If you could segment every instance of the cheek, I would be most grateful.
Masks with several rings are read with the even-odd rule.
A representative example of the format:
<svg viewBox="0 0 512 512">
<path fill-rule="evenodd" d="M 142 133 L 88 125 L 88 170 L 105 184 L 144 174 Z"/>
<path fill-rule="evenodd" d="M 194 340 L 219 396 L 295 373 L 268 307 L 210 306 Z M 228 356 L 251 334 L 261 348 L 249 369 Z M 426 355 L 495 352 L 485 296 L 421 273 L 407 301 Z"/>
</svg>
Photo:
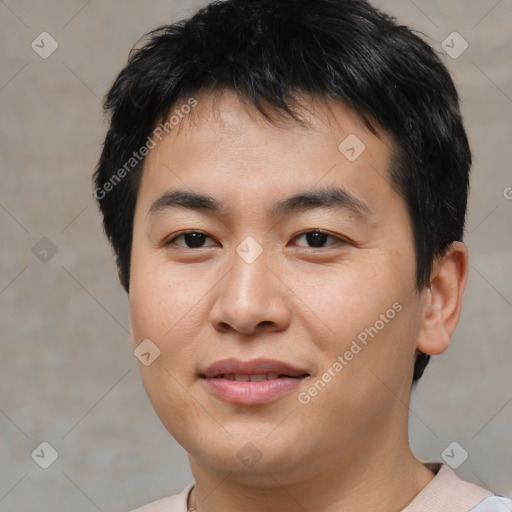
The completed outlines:
<svg viewBox="0 0 512 512">
<path fill-rule="evenodd" d="M 141 373 L 142 381 L 148 397 L 161 422 L 169 432 L 189 453 L 193 447 L 191 441 L 191 426 L 199 426 L 209 419 L 201 405 L 193 396 L 189 390 L 189 384 L 175 368 L 167 368 L 165 363 L 160 362 L 160 358 L 149 367 L 141 367 Z M 223 434 L 222 428 L 215 430 L 217 424 L 210 421 L 210 430 L 219 440 Z"/>
<path fill-rule="evenodd" d="M 164 265 L 140 264 L 143 259 L 134 258 L 132 265 L 132 280 L 129 301 L 133 341 L 136 345 L 145 339 L 149 339 L 156 344 L 160 351 L 158 363 L 165 368 L 173 372 L 177 369 L 183 370 L 188 361 L 193 361 L 194 351 L 194 340 L 204 318 L 200 312 L 202 305 L 201 299 L 208 290 L 207 284 L 199 280 L 190 278 L 176 272 L 167 272 Z"/>
<path fill-rule="evenodd" d="M 192 340 L 197 337 L 195 331 L 198 315 L 194 315 L 194 305 L 198 300 L 198 291 L 194 289 L 194 283 L 174 275 L 172 279 L 163 274 L 160 266 L 156 267 L 146 263 L 140 265 L 141 261 L 148 260 L 133 258 L 132 263 L 132 274 L 133 278 L 130 288 L 130 314 L 133 341 L 136 346 L 145 339 L 149 339 L 158 347 L 160 354 L 149 367 L 139 363 L 139 369 L 144 387 L 156 413 L 169 431 L 179 441 L 186 442 L 187 432 L 181 427 L 186 410 L 187 425 L 199 420 L 201 412 L 191 397 L 189 390 L 194 376 L 194 356 L 197 352 Z"/>
<path fill-rule="evenodd" d="M 298 289 L 311 291 L 302 295 L 301 299 L 312 311 L 302 320 L 310 323 L 304 325 L 319 350 L 323 353 L 321 371 L 331 373 L 324 378 L 335 383 L 328 386 L 333 399 L 344 404 L 349 409 L 358 410 L 361 403 L 370 402 L 377 403 L 386 398 L 386 388 L 378 378 L 397 391 L 404 383 L 410 370 L 419 328 L 417 302 L 411 291 L 410 279 L 399 279 L 405 273 L 390 262 L 381 259 L 373 265 L 368 261 L 361 263 L 355 261 L 345 267 L 328 271 L 328 280 L 318 275 L 302 275 L 297 283 Z M 351 390 L 347 396 L 347 389 Z"/>
<path fill-rule="evenodd" d="M 347 410 L 368 418 L 375 413 L 388 414 L 400 396 L 404 402 L 411 386 L 413 363 L 415 351 L 415 343 L 419 330 L 419 324 L 414 304 L 406 301 L 396 302 L 373 308 L 374 314 L 367 317 L 366 321 L 353 328 L 350 336 L 339 340 L 337 350 L 331 356 L 328 368 L 336 361 L 343 367 L 330 391 L 337 401 L 343 406 L 339 411 Z M 363 409 L 360 404 L 366 404 Z M 338 400 L 343 395 L 343 400 Z"/>
<path fill-rule="evenodd" d="M 293 278 L 295 295 L 299 299 L 295 301 L 304 312 L 301 321 L 308 322 L 304 327 L 314 335 L 317 345 L 326 352 L 343 351 L 348 347 L 353 339 L 366 328 L 373 326 L 379 319 L 381 314 L 385 314 L 400 297 L 400 291 L 389 283 L 393 281 L 388 273 L 377 270 L 377 265 L 372 265 L 367 261 L 352 261 L 333 268 L 328 268 L 320 272 L 304 272 Z"/>
<path fill-rule="evenodd" d="M 130 305 L 130 316 L 132 320 L 132 324 L 136 332 L 150 338 L 161 339 L 164 334 L 171 329 L 175 322 L 174 317 L 178 316 L 185 283 L 179 281 L 176 276 L 171 280 L 165 271 L 165 266 L 155 261 L 155 257 L 150 251 L 133 249 L 131 265 L 131 280 L 129 301 Z"/>
</svg>

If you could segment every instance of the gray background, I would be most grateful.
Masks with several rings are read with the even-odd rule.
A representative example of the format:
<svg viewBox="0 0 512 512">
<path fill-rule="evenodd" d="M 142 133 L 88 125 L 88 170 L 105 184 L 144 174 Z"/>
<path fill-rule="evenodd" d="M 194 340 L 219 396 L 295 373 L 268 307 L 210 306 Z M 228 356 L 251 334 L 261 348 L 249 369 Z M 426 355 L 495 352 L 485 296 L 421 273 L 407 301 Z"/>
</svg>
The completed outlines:
<svg viewBox="0 0 512 512">
<path fill-rule="evenodd" d="M 129 344 L 127 299 L 119 284 L 110 248 L 103 236 L 90 182 L 106 128 L 100 100 L 127 59 L 128 50 L 144 33 L 158 25 L 184 18 L 205 2 L 163 1 L 58 1 L 10 0 L 0 3 L 0 104 L 1 114 L 0 247 L 0 511 L 125 511 L 160 497 L 180 491 L 192 479 L 185 454 L 160 423 L 147 400 Z M 512 0 L 453 1 L 383 0 L 374 3 L 418 30 L 442 53 L 441 42 L 455 30 L 470 44 L 460 58 L 443 57 L 453 74 L 461 95 L 463 112 L 474 155 L 467 238 L 471 253 L 471 272 L 461 321 L 447 353 L 434 359 L 416 390 L 411 408 L 411 443 L 418 456 L 440 462 L 443 449 L 456 440 L 470 455 L 457 471 L 459 475 L 501 493 L 512 495 L 512 385 L 510 332 L 512 325 L 512 202 L 503 193 L 512 185 L 511 170 L 512 79 L 510 69 L 512 50 Z M 32 461 L 31 452 L 43 441 L 50 442 L 60 456 L 46 471 Z M 44 60 L 31 47 L 31 42 L 44 30 L 59 42 L 58 50 Z M 58 250 L 45 264 L 31 250 L 42 237 L 48 237 Z"/>
</svg>

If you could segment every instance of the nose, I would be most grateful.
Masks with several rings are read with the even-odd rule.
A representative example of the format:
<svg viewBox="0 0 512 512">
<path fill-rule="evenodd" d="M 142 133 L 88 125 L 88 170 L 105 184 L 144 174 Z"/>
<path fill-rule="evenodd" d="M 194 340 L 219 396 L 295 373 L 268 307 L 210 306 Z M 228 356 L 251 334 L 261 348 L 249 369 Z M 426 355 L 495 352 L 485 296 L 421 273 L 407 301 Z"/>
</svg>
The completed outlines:
<svg viewBox="0 0 512 512">
<path fill-rule="evenodd" d="M 255 261 L 249 263 L 236 253 L 234 254 L 231 269 L 217 287 L 217 296 L 210 313 L 210 320 L 215 329 L 221 332 L 235 331 L 240 334 L 247 336 L 253 335 L 259 332 L 275 332 L 285 330 L 290 323 L 291 313 L 286 294 L 287 288 L 274 269 L 270 268 L 268 259 L 265 250 Z"/>
</svg>

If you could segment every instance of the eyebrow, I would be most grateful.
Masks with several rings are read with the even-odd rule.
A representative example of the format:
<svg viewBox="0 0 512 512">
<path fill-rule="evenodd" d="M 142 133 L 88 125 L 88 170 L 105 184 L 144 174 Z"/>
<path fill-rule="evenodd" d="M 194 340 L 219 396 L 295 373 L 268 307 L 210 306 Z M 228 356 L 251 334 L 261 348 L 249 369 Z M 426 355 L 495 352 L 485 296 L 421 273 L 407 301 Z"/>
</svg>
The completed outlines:
<svg viewBox="0 0 512 512">
<path fill-rule="evenodd" d="M 318 209 L 327 209 L 344 210 L 352 213 L 363 220 L 372 213 L 369 207 L 362 201 L 341 187 L 329 186 L 321 189 L 304 191 L 295 194 L 274 204 L 270 210 L 271 214 L 284 216 L 289 214 Z M 227 210 L 224 205 L 213 197 L 196 192 L 181 190 L 168 190 L 163 195 L 153 202 L 147 214 L 147 219 L 170 209 L 179 208 L 210 212 L 221 215 L 227 215 Z"/>
</svg>

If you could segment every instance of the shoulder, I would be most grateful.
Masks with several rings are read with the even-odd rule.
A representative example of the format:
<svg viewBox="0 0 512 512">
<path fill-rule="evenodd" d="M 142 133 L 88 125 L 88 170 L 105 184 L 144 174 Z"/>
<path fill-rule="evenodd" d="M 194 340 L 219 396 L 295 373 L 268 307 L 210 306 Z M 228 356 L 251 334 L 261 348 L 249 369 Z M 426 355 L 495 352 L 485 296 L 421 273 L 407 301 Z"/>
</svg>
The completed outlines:
<svg viewBox="0 0 512 512">
<path fill-rule="evenodd" d="M 193 483 L 187 486 L 182 492 L 176 495 L 167 497 L 160 499 L 136 509 L 130 512 L 187 512 L 187 505 L 188 497 L 194 485 Z"/>
<path fill-rule="evenodd" d="M 482 501 L 475 507 L 468 512 L 506 512 L 512 509 L 512 500 L 498 495 L 494 495 L 486 498 Z"/>
<path fill-rule="evenodd" d="M 495 494 L 489 490 L 459 478 L 453 470 L 447 465 L 438 463 L 426 463 L 424 464 L 436 474 L 434 478 L 402 512 L 440 512 L 448 510 L 452 512 L 508 512 L 512 510 L 509 504 L 510 500 Z"/>
</svg>

